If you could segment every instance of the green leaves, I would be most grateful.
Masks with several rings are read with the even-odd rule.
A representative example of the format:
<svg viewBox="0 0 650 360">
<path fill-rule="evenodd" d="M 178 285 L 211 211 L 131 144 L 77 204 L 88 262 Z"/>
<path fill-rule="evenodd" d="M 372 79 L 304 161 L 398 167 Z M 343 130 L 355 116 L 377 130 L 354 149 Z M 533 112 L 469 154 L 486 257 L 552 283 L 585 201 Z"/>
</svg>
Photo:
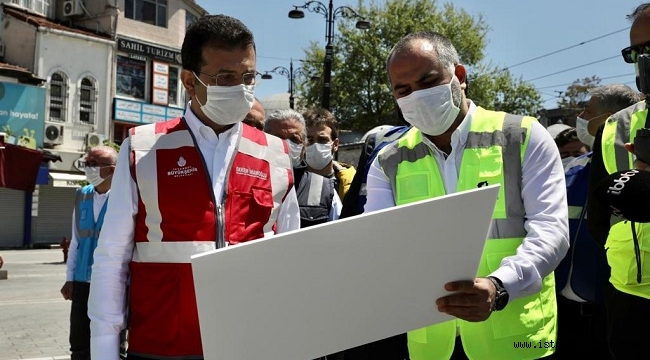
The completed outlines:
<svg viewBox="0 0 650 360">
<path fill-rule="evenodd" d="M 372 23 L 370 30 L 360 30 L 355 28 L 356 19 L 337 18 L 334 44 L 334 55 L 331 88 L 331 110 L 344 128 L 364 132 L 378 125 L 400 123 L 397 117 L 396 103 L 391 93 L 386 68 L 386 59 L 393 45 L 402 37 L 410 32 L 432 30 L 447 36 L 455 46 L 463 64 L 467 67 L 470 80 L 468 97 L 485 108 L 507 111 L 524 115 L 533 115 L 541 105 L 541 98 L 531 85 L 512 77 L 508 71 L 498 71 L 494 66 L 482 64 L 489 26 L 482 15 L 474 16 L 450 3 L 439 6 L 435 0 L 388 0 L 379 2 L 372 1 L 366 8 L 359 0 L 356 10 Z M 311 81 L 308 76 L 297 80 L 297 89 L 301 96 L 299 107 L 320 106 L 322 93 L 322 77 L 324 53 L 324 44 L 312 42 L 305 52 L 306 61 L 303 65 L 307 73 L 321 76 L 319 81 Z"/>
</svg>

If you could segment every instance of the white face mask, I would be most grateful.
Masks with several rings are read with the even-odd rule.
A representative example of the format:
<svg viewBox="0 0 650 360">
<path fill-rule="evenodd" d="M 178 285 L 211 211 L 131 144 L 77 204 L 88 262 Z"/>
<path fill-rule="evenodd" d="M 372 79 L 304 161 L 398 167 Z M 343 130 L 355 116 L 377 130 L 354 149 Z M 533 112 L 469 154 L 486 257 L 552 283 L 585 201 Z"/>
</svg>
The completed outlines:
<svg viewBox="0 0 650 360">
<path fill-rule="evenodd" d="M 207 99 L 205 104 L 201 104 L 199 100 L 195 96 L 197 103 L 201 106 L 201 110 L 210 120 L 219 125 L 225 126 L 234 124 L 243 121 L 246 116 L 250 111 L 254 102 L 254 94 L 255 86 L 242 84 L 234 86 L 216 86 L 206 85 L 195 73 L 194 75 L 205 88 L 206 88 Z"/>
<path fill-rule="evenodd" d="M 589 121 L 581 118 L 577 116 L 576 123 L 576 130 L 578 139 L 584 144 L 588 145 L 591 149 L 596 138 L 588 132 L 588 127 Z"/>
<path fill-rule="evenodd" d="M 315 144 L 310 145 L 305 148 L 305 160 L 308 166 L 316 170 L 320 170 L 326 167 L 332 160 L 332 143 L 326 144 L 315 143 Z"/>
<path fill-rule="evenodd" d="M 285 140 L 288 146 L 290 159 L 291 159 L 292 167 L 296 167 L 300 165 L 303 146 L 302 144 L 297 144 L 292 141 L 288 139 Z"/>
<path fill-rule="evenodd" d="M 396 100 L 406 121 L 415 127 L 419 129 L 422 133 L 433 136 L 441 135 L 449 129 L 460 112 L 460 108 L 454 104 L 452 93 L 452 83 L 456 78 L 455 75 L 449 83 L 421 90 L 417 90 L 406 96 Z"/>
<path fill-rule="evenodd" d="M 101 167 L 85 167 L 84 170 L 87 181 L 94 186 L 97 186 L 104 182 L 105 179 L 101 177 L 100 173 L 101 169 Z"/>
<path fill-rule="evenodd" d="M 576 157 L 571 156 L 567 156 L 569 157 L 562 158 L 562 164 L 565 169 L 566 169 L 567 165 L 572 162 L 575 158 Z"/>
</svg>

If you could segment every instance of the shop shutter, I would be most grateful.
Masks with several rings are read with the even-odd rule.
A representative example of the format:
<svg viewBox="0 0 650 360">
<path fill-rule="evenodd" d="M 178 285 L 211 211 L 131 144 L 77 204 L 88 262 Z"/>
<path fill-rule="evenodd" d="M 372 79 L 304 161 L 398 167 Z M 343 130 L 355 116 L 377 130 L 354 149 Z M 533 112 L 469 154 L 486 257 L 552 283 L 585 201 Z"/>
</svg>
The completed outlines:
<svg viewBox="0 0 650 360">
<path fill-rule="evenodd" d="M 24 213 L 25 192 L 17 190 L 5 188 L 0 188 L 0 247 L 23 247 Z"/>
<path fill-rule="evenodd" d="M 38 216 L 33 220 L 34 234 L 32 241 L 33 244 L 59 244 L 64 236 L 71 239 L 72 212 L 74 207 L 76 187 L 56 187 L 48 185 L 40 187 L 38 205 Z"/>
</svg>

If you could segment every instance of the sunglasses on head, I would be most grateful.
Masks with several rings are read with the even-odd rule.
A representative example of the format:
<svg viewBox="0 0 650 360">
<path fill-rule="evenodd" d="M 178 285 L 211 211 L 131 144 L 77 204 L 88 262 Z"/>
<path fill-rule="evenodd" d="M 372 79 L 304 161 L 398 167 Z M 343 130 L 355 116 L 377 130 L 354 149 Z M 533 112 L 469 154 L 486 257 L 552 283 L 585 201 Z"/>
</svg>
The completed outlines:
<svg viewBox="0 0 650 360">
<path fill-rule="evenodd" d="M 647 42 L 639 45 L 635 45 L 627 47 L 621 50 L 622 55 L 626 63 L 636 63 L 639 55 L 644 54 L 650 54 L 650 41 Z"/>
</svg>

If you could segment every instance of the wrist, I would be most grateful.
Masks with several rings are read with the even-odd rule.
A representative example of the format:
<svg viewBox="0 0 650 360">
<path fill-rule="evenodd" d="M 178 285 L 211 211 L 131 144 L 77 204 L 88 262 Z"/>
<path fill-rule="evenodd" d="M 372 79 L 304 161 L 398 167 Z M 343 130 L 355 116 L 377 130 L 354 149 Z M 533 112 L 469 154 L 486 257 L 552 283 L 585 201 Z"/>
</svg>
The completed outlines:
<svg viewBox="0 0 650 360">
<path fill-rule="evenodd" d="M 507 304 L 509 299 L 509 295 L 503 284 L 499 278 L 493 276 L 489 276 L 486 278 L 492 282 L 496 290 L 494 298 L 492 302 L 492 311 L 499 311 L 504 309 Z"/>
</svg>

